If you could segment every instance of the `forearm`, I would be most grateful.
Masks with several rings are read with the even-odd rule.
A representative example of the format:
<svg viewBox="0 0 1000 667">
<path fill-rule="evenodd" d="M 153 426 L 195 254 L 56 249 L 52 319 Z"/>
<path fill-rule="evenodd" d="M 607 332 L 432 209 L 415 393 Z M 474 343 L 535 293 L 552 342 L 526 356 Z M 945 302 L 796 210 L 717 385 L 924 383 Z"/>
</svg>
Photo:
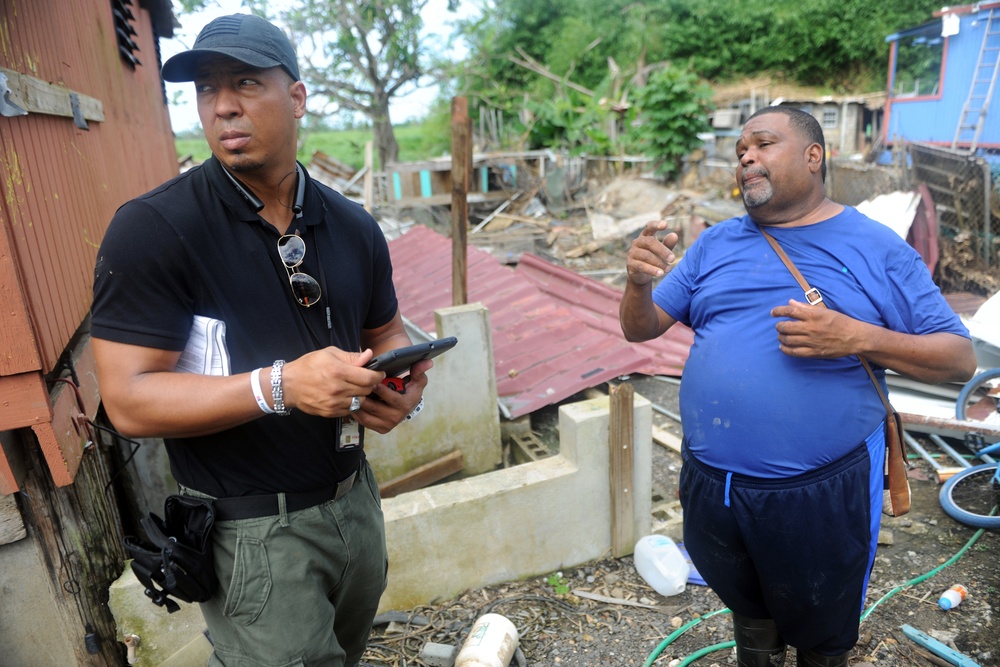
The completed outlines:
<svg viewBox="0 0 1000 667">
<path fill-rule="evenodd" d="M 104 405 L 112 422 L 122 434 L 134 437 L 192 437 L 219 432 L 262 417 L 264 413 L 257 403 L 251 387 L 250 372 L 232 376 L 211 376 L 185 373 L 156 371 L 139 374 L 115 388 L 108 387 L 104 392 Z M 261 390 L 268 405 L 273 407 L 269 367 L 260 372 Z"/>
<path fill-rule="evenodd" d="M 676 321 L 668 315 L 653 302 L 651 283 L 637 286 L 628 281 L 620 303 L 619 315 L 621 328 L 626 340 L 633 342 L 640 342 L 654 339 L 661 335 Z"/>
<path fill-rule="evenodd" d="M 904 376 L 924 383 L 965 382 L 975 374 L 976 362 L 971 340 L 955 334 L 943 333 L 912 335 L 872 326 L 860 340 L 861 346 L 858 352 L 869 360 Z"/>
</svg>

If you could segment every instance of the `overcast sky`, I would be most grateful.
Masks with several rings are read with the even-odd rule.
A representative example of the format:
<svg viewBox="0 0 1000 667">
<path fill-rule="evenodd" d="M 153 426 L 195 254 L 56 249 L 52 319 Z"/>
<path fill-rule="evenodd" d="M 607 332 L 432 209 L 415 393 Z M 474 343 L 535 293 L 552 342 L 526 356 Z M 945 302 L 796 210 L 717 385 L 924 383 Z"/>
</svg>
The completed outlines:
<svg viewBox="0 0 1000 667">
<path fill-rule="evenodd" d="M 239 0 L 210 0 L 206 9 L 197 13 L 178 16 L 182 26 L 175 30 L 173 38 L 160 40 L 161 55 L 164 62 L 172 55 L 190 48 L 201 28 L 210 21 L 220 16 L 237 13 L 246 13 Z M 458 12 L 452 13 L 447 12 L 447 0 L 429 0 L 423 12 L 425 34 L 430 38 L 436 35 L 441 43 L 445 43 L 453 28 L 452 24 L 458 19 L 475 15 L 478 10 L 473 0 L 462 0 Z M 182 132 L 199 126 L 192 83 L 165 83 L 167 99 L 172 102 L 176 93 L 180 92 L 179 103 L 168 106 L 174 132 Z M 436 86 L 418 90 L 404 97 L 395 97 L 390 109 L 394 124 L 423 116 L 436 95 Z M 287 0 L 272 0 L 271 7 L 279 7 Z"/>
</svg>

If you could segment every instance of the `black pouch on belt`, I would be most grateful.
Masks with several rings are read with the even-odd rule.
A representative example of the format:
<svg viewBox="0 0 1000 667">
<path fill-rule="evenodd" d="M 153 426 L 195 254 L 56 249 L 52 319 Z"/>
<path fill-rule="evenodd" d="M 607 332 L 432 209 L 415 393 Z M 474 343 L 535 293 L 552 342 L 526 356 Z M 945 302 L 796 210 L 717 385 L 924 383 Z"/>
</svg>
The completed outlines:
<svg viewBox="0 0 1000 667">
<path fill-rule="evenodd" d="M 165 500 L 164 519 L 150 512 L 141 522 L 149 542 L 130 536 L 124 537 L 124 545 L 132 559 L 131 568 L 141 583 L 146 587 L 144 592 L 156 605 L 165 607 L 171 613 L 181 608 L 171 597 L 190 603 L 207 601 L 214 593 L 218 584 L 214 569 L 211 540 L 211 532 L 215 518 L 215 511 L 211 500 L 191 496 L 171 495 Z"/>
</svg>

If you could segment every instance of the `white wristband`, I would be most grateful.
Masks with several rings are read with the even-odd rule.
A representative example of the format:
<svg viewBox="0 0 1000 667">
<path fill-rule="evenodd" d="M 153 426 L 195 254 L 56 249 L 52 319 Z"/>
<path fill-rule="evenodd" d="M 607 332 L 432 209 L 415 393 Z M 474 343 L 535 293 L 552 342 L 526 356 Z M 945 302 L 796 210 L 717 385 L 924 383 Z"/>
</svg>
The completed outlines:
<svg viewBox="0 0 1000 667">
<path fill-rule="evenodd" d="M 403 419 L 406 421 L 412 420 L 414 418 L 423 410 L 424 406 L 424 400 L 422 396 L 420 400 L 411 413 L 410 413 Z"/>
<path fill-rule="evenodd" d="M 273 414 L 274 410 L 269 406 L 264 397 L 261 386 L 259 377 L 262 369 L 258 368 L 251 372 L 251 384 L 255 399 L 261 410 L 266 414 Z"/>
</svg>

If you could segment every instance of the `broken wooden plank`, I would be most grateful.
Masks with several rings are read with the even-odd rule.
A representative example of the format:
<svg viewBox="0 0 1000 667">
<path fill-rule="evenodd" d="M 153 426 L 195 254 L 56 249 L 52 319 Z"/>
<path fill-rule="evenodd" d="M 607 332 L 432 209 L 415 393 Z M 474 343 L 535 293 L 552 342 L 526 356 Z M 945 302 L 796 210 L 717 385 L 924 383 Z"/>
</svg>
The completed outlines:
<svg viewBox="0 0 1000 667">
<path fill-rule="evenodd" d="M 610 411 L 609 428 L 611 511 L 612 526 L 611 531 L 612 556 L 617 558 L 633 552 L 636 539 L 635 532 L 633 480 L 634 458 L 634 420 L 633 416 L 634 390 L 630 384 L 623 383 L 609 387 Z"/>
<path fill-rule="evenodd" d="M 473 151 L 471 121 L 468 112 L 468 102 L 466 97 L 453 97 L 451 105 L 451 136 L 452 140 L 451 163 L 451 224 L 452 246 L 452 306 L 458 306 L 468 304 L 467 271 L 468 267 L 467 244 L 469 211 L 468 206 L 468 196 L 470 189 Z"/>
<path fill-rule="evenodd" d="M 654 425 L 652 428 L 652 435 L 653 441 L 679 454 L 681 451 L 681 438 L 678 436 Z"/>
<path fill-rule="evenodd" d="M 622 598 L 612 597 L 581 590 L 582 589 L 573 589 L 572 594 L 578 597 L 604 603 L 636 607 L 660 611 L 661 607 L 654 605 L 642 603 L 635 601 Z"/>
<path fill-rule="evenodd" d="M 23 539 L 27 535 L 24 523 L 14 495 L 8 495 L 4 496 L 0 496 L 0 545 L 6 544 Z"/>
<path fill-rule="evenodd" d="M 673 616 L 681 613 L 687 610 L 691 605 L 673 606 L 664 606 L 647 604 L 627 599 L 602 595 L 579 589 L 575 589 L 570 592 L 576 596 L 581 598 L 609 604 L 613 604 L 643 608 L 653 610 Z"/>
<path fill-rule="evenodd" d="M 461 450 L 454 450 L 448 454 L 412 470 L 384 483 L 379 486 L 380 496 L 384 498 L 390 498 L 402 493 L 426 487 L 464 469 L 464 459 Z"/>
<path fill-rule="evenodd" d="M 568 251 L 565 254 L 567 258 L 578 258 L 600 250 L 605 244 L 605 242 L 597 241 L 591 241 Z"/>
<path fill-rule="evenodd" d="M 11 101 L 30 112 L 74 118 L 73 101 L 74 94 L 78 101 L 80 113 L 85 120 L 101 122 L 105 120 L 102 102 L 95 98 L 71 90 L 67 87 L 42 80 L 36 77 L 5 68 L 0 68 L 0 72 L 6 75 L 9 88 L 11 92 Z"/>
<path fill-rule="evenodd" d="M 474 234 L 478 232 L 489 223 L 495 217 L 505 209 L 514 201 L 519 197 L 521 193 L 517 192 L 510 198 L 505 201 L 490 214 L 479 223 L 476 227 L 472 229 L 470 233 Z"/>
</svg>

